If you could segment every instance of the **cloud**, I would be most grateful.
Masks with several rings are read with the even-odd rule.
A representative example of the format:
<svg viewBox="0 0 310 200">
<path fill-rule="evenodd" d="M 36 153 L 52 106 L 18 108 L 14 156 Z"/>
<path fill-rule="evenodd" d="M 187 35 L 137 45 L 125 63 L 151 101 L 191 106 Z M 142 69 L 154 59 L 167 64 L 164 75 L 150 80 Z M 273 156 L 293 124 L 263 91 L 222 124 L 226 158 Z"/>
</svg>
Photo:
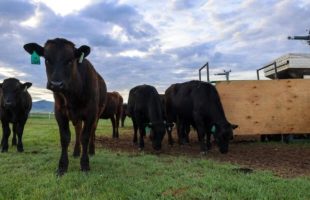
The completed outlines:
<svg viewBox="0 0 310 200">
<path fill-rule="evenodd" d="M 124 4 L 119 4 L 115 2 L 102 2 L 92 5 L 81 11 L 80 16 L 82 17 L 86 17 L 100 21 L 104 22 L 109 23 L 115 24 L 123 28 L 129 36 L 135 39 L 140 38 L 138 39 L 149 37 L 157 31 L 151 25 L 140 19 L 144 18 L 132 7 Z"/>
<path fill-rule="evenodd" d="M 225 1 L 221 0 L 195 1 L 174 0 L 168 3 L 164 1 L 126 0 L 101 0 L 89 1 L 70 10 L 58 10 L 56 6 L 43 0 L 25 1 L 0 1 L 0 42 L 2 46 L 0 50 L 0 78 L 15 76 L 25 81 L 33 82 L 35 88 L 41 89 L 43 93 L 33 91 L 35 98 L 45 98 L 46 75 L 44 66 L 30 65 L 30 56 L 21 48 L 25 43 L 36 42 L 42 45 L 49 39 L 64 37 L 74 42 L 78 47 L 84 44 L 89 45 L 92 51 L 88 58 L 105 80 L 109 91 L 120 91 L 125 96 L 132 87 L 142 84 L 148 84 L 156 86 L 159 91 L 163 92 L 170 84 L 198 78 L 198 69 L 208 61 L 210 65 L 210 71 L 213 79 L 223 78 L 213 74 L 231 69 L 231 79 L 256 79 L 256 69 L 284 54 L 291 52 L 309 52 L 309 47 L 304 42 L 287 40 L 287 35 L 301 35 L 306 34 L 305 29 L 309 28 L 309 16 L 310 3 L 305 0 L 289 1 L 261 0 Z"/>
<path fill-rule="evenodd" d="M 28 90 L 32 97 L 32 100 L 36 101 L 41 100 L 55 101 L 54 100 L 52 92 L 46 89 L 37 87 L 35 86 L 33 86 L 28 89 Z"/>
<path fill-rule="evenodd" d="M 196 8 L 203 5 L 206 2 L 202 0 L 189 1 L 187 0 L 173 0 L 172 3 L 172 9 L 179 11 Z"/>
<path fill-rule="evenodd" d="M 2 79 L 2 80 L 9 77 L 25 77 L 26 73 L 17 70 L 12 67 L 8 67 L 0 63 L 0 79 Z"/>
<path fill-rule="evenodd" d="M 22 0 L 2 0 L 4 1 L 0 1 L 0 15 L 1 17 L 0 22 L 4 22 L 7 20 L 17 21 L 25 19 L 29 17 L 33 13 L 35 9 L 35 5 L 34 5 Z"/>
</svg>

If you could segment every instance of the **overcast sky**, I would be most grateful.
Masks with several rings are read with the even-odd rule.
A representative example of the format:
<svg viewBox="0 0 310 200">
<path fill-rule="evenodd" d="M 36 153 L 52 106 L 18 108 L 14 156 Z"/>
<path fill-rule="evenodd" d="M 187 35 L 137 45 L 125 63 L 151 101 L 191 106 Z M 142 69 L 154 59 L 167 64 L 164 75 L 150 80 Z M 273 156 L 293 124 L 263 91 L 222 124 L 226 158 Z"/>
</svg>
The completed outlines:
<svg viewBox="0 0 310 200">
<path fill-rule="evenodd" d="M 88 58 L 107 83 L 108 91 L 119 91 L 127 102 L 128 92 L 135 85 L 146 84 L 154 85 L 161 94 L 173 83 L 186 81 L 198 78 L 198 69 L 208 61 L 212 80 L 225 79 L 213 74 L 231 69 L 231 79 L 256 79 L 256 69 L 287 53 L 310 53 L 310 48 L 305 42 L 287 40 L 287 35 L 305 35 L 310 27 L 310 0 L 304 0 L 211 0 L 119 0 L 67 0 L 63 1 L 49 0 L 0 0 L 0 80 L 10 77 L 15 77 L 24 82 L 33 82 L 30 92 L 34 100 L 46 99 L 53 100 L 52 94 L 45 88 L 46 80 L 45 67 L 41 58 L 41 65 L 30 65 L 30 55 L 23 50 L 24 43 L 35 42 L 43 45 L 47 40 L 62 37 L 72 41 L 78 47 L 84 44 L 89 45 L 92 51 Z M 207 80 L 205 74 L 202 80 Z"/>
</svg>

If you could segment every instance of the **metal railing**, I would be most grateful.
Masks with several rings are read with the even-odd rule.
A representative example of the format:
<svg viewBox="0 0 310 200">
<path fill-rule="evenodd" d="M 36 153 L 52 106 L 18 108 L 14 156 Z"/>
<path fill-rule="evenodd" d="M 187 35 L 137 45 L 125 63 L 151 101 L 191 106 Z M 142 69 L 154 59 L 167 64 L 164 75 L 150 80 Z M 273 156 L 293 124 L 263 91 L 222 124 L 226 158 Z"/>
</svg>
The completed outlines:
<svg viewBox="0 0 310 200">
<path fill-rule="evenodd" d="M 277 63 L 275 62 L 272 63 L 264 66 L 264 67 L 257 69 L 257 80 L 260 80 L 259 73 L 260 70 L 267 68 L 273 65 L 274 67 L 275 72 L 274 77 L 276 79 L 278 79 L 278 72 L 277 68 L 281 67 L 285 65 L 289 64 L 289 60 L 288 59 L 286 63 L 285 61 L 285 63 L 278 66 L 277 67 Z"/>
<path fill-rule="evenodd" d="M 209 66 L 208 61 L 206 64 L 202 66 L 199 70 L 199 81 L 201 81 L 201 73 L 202 69 L 206 68 L 207 74 L 207 82 L 210 82 L 209 73 Z"/>
</svg>

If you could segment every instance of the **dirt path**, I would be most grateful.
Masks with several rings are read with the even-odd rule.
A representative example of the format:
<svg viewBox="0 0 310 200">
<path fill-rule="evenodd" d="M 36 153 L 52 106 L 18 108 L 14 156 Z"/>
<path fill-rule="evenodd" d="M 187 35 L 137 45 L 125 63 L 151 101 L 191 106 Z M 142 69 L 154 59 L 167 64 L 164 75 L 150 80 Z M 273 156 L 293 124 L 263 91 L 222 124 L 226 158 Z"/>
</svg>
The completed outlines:
<svg viewBox="0 0 310 200">
<path fill-rule="evenodd" d="M 225 155 L 219 153 L 217 146 L 213 144 L 212 149 L 205 157 L 208 159 L 212 159 L 221 162 L 237 164 L 243 167 L 262 170 L 271 170 L 277 175 L 283 177 L 310 176 L 310 145 L 304 145 L 300 144 L 289 145 L 281 143 L 243 142 L 232 142 L 229 149 L 229 153 Z M 120 135 L 120 139 L 113 139 L 107 136 L 103 136 L 97 137 L 96 141 L 99 146 L 115 151 L 120 151 L 132 153 L 138 153 L 138 148 L 132 144 L 132 132 L 125 132 Z M 174 144 L 172 147 L 168 145 L 167 138 L 164 139 L 161 154 L 179 156 L 201 157 L 196 135 L 192 132 L 190 145 L 182 145 Z M 145 140 L 145 153 L 154 153 L 151 146 L 151 142 L 147 137 Z M 174 134 L 174 138 L 176 138 L 175 133 Z"/>
</svg>

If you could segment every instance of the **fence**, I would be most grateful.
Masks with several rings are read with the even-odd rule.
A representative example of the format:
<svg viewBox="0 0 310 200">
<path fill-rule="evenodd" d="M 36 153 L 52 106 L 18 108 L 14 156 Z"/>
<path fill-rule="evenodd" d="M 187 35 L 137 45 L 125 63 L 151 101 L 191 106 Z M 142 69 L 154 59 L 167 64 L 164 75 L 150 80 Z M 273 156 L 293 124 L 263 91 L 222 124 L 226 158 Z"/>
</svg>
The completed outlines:
<svg viewBox="0 0 310 200">
<path fill-rule="evenodd" d="M 234 131 L 235 135 L 247 135 L 270 134 L 301 134 L 310 133 L 310 92 L 309 88 L 310 84 L 310 80 L 302 79 L 281 79 L 283 80 L 236 81 L 220 82 L 215 85 L 218 91 L 227 117 L 230 122 L 240 126 Z"/>
</svg>

